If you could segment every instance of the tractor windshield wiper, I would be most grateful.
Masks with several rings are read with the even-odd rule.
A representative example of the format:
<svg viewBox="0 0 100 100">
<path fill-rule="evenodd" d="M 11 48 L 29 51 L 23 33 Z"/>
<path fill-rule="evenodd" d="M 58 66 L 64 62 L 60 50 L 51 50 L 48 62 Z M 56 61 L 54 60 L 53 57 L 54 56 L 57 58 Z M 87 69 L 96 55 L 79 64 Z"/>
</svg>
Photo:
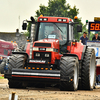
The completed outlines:
<svg viewBox="0 0 100 100">
<path fill-rule="evenodd" d="M 63 33 L 63 32 L 59 26 L 55 23 L 52 24 L 56 25 L 57 28 Z"/>
</svg>

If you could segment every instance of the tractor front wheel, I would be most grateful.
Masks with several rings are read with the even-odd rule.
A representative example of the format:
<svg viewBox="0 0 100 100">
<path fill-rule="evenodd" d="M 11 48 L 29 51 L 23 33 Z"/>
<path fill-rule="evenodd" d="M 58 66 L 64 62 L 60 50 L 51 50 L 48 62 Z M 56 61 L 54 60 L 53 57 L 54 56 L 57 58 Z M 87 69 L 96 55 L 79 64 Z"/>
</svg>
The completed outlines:
<svg viewBox="0 0 100 100">
<path fill-rule="evenodd" d="M 76 57 L 68 57 L 64 56 L 66 57 L 61 57 L 60 66 L 60 74 L 61 72 L 60 76 L 61 75 L 60 90 L 70 90 L 74 91 L 77 90 L 78 86 L 79 71 L 79 65 L 78 58 Z"/>
</svg>

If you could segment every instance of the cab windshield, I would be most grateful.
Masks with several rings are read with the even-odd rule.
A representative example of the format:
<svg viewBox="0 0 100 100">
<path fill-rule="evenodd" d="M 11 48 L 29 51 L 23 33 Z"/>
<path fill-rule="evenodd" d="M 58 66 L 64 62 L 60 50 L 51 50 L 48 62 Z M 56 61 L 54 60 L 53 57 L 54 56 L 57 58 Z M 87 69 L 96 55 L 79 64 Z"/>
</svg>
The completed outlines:
<svg viewBox="0 0 100 100">
<path fill-rule="evenodd" d="M 66 43 L 67 39 L 67 24 L 65 23 L 45 23 L 41 22 L 39 28 L 38 40 L 45 39 L 45 38 L 52 39 L 58 39 L 60 43 L 60 45 L 64 45 Z"/>
</svg>

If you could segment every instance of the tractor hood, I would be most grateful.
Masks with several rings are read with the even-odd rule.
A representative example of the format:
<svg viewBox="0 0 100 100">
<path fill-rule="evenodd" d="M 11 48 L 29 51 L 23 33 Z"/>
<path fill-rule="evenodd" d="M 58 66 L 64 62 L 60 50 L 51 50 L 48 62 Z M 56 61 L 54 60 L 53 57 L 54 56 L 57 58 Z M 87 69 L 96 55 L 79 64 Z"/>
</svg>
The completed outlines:
<svg viewBox="0 0 100 100">
<path fill-rule="evenodd" d="M 59 40 L 57 39 L 44 39 L 42 40 L 36 41 L 33 43 L 33 47 L 46 48 L 53 48 L 58 49 L 59 52 Z"/>
</svg>

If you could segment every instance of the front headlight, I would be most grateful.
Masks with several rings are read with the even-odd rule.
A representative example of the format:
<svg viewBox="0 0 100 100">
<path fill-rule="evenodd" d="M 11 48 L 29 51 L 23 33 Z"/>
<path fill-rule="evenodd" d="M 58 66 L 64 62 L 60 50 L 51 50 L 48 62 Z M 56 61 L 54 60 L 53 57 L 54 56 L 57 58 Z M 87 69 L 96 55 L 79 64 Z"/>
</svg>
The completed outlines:
<svg viewBox="0 0 100 100">
<path fill-rule="evenodd" d="M 46 48 L 46 51 L 53 51 L 53 48 Z"/>
<path fill-rule="evenodd" d="M 33 47 L 33 51 L 39 51 L 39 48 L 37 47 Z"/>
<path fill-rule="evenodd" d="M 49 54 L 45 54 L 45 57 L 49 57 Z"/>
<path fill-rule="evenodd" d="M 35 55 L 36 57 L 40 57 L 40 53 L 36 53 Z"/>
</svg>

